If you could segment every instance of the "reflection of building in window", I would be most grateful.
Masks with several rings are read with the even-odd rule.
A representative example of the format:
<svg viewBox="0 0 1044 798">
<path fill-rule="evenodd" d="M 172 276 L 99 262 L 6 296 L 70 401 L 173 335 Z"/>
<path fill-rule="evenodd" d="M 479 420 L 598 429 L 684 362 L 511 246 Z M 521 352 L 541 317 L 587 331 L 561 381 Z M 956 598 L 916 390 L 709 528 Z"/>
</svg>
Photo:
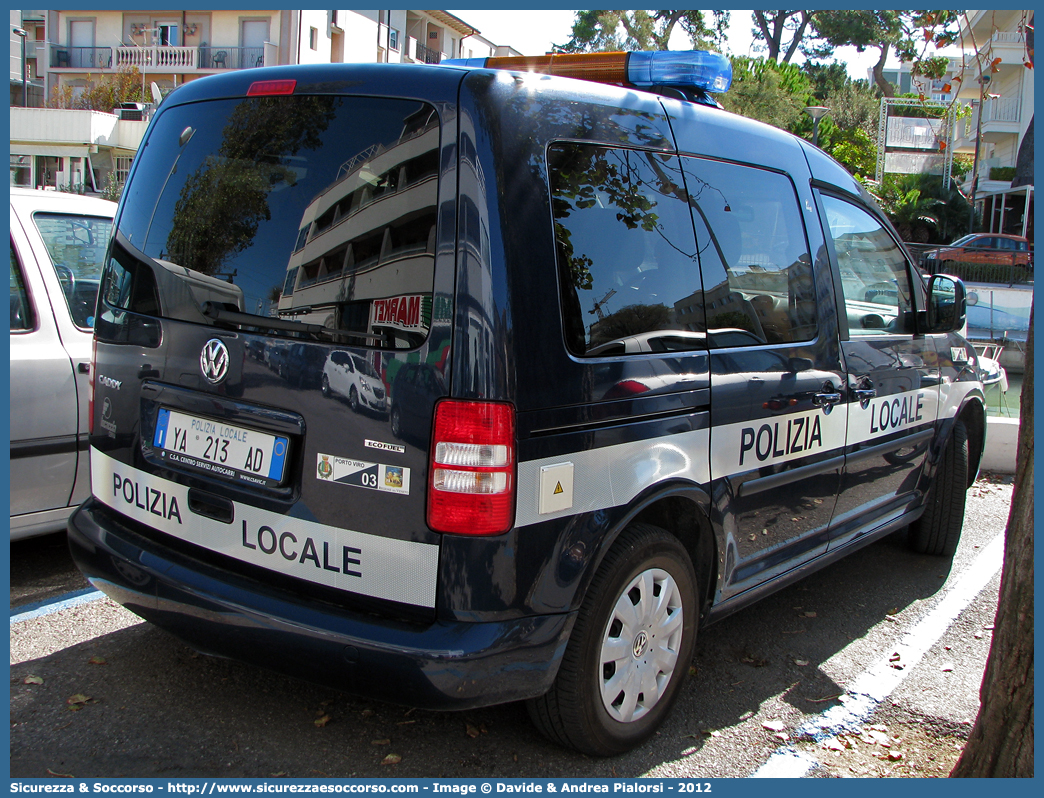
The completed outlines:
<svg viewBox="0 0 1044 798">
<path fill-rule="evenodd" d="M 304 211 L 278 306 L 280 315 L 359 333 L 397 347 L 412 347 L 423 341 L 430 326 L 435 244 L 439 130 L 437 115 L 428 107 L 406 120 L 398 142 L 390 146 L 374 145 L 342 165 L 337 181 L 313 200 Z"/>
</svg>

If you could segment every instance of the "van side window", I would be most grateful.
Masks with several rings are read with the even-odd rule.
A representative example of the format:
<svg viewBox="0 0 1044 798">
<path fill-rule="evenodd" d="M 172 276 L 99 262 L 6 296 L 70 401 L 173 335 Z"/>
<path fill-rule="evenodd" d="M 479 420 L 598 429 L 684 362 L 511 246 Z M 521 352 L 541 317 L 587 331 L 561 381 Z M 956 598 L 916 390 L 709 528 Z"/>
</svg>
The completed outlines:
<svg viewBox="0 0 1044 798">
<path fill-rule="evenodd" d="M 553 144 L 548 154 L 554 224 L 560 275 L 564 329 L 569 351 L 578 356 L 605 356 L 706 348 L 701 285 L 690 216 L 677 157 L 647 151 L 580 144 Z"/>
<path fill-rule="evenodd" d="M 708 340 L 711 348 L 808 341 L 817 333 L 815 290 L 811 262 L 796 191 L 787 176 L 766 170 L 685 156 L 682 163 L 692 208 L 704 286 Z"/>
<path fill-rule="evenodd" d="M 913 308 L 911 287 L 906 258 L 885 228 L 867 212 L 845 201 L 829 196 L 822 196 L 840 273 L 842 289 L 847 309 L 850 335 L 854 337 L 906 332 Z"/>
</svg>

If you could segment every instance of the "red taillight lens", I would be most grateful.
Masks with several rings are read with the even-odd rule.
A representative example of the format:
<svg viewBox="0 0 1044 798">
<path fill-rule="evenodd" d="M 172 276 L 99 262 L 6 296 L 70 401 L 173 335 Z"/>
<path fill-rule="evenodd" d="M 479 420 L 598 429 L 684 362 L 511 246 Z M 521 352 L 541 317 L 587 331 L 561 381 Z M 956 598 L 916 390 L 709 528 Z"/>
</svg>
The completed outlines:
<svg viewBox="0 0 1044 798">
<path fill-rule="evenodd" d="M 510 529 L 514 522 L 516 453 L 514 407 L 508 404 L 472 401 L 445 400 L 436 405 L 428 489 L 428 525 L 436 531 L 457 534 L 480 535 L 501 534 Z"/>
<path fill-rule="evenodd" d="M 296 80 L 292 79 L 284 79 L 280 80 L 276 80 L 256 81 L 251 84 L 247 92 L 247 96 L 258 96 L 289 95 L 294 93 L 296 85 Z"/>
<path fill-rule="evenodd" d="M 96 340 L 92 340 L 92 354 L 89 368 L 88 391 L 88 434 L 93 433 L 94 419 L 94 402 L 95 390 L 97 351 L 97 344 Z"/>
</svg>

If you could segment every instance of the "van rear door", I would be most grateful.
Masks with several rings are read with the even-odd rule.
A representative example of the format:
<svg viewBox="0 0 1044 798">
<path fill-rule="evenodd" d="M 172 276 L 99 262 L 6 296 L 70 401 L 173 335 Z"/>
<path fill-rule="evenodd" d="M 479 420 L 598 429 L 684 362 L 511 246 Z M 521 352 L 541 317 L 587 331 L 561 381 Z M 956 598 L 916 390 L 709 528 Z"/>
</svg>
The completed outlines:
<svg viewBox="0 0 1044 798">
<path fill-rule="evenodd" d="M 97 332 L 99 370 L 122 383 L 118 391 L 98 383 L 95 390 L 118 411 L 113 431 L 96 428 L 92 441 L 96 498 L 220 567 L 298 591 L 305 588 L 340 603 L 396 605 L 409 614 L 434 612 L 439 538 L 425 526 L 428 438 L 396 439 L 389 423 L 389 389 L 406 364 L 430 364 L 444 370 L 450 343 L 450 312 L 435 313 L 435 298 L 452 294 L 455 191 L 452 100 L 460 74 L 438 69 L 394 88 L 378 83 L 373 70 L 340 67 L 252 83 L 246 75 L 185 86 L 157 113 L 128 183 L 104 280 Z M 346 356 L 356 367 L 349 380 L 329 381 Z"/>
</svg>

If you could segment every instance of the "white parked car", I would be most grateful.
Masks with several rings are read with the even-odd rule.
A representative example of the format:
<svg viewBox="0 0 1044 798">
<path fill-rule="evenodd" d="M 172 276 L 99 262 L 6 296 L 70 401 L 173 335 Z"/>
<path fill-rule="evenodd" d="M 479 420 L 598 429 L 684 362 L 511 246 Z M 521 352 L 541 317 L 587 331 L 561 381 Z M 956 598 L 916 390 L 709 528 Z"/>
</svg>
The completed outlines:
<svg viewBox="0 0 1044 798">
<path fill-rule="evenodd" d="M 62 530 L 72 510 L 90 495 L 87 443 L 88 388 L 95 306 L 102 267 L 117 205 L 105 200 L 58 192 L 10 188 L 10 264 L 10 534 L 12 540 Z"/>
<path fill-rule="evenodd" d="M 380 377 L 370 364 L 364 358 L 342 350 L 332 351 L 324 364 L 321 382 L 323 395 L 337 394 L 346 398 L 352 410 L 356 412 L 363 408 L 382 414 L 387 413 L 387 401 L 385 387 Z"/>
</svg>

